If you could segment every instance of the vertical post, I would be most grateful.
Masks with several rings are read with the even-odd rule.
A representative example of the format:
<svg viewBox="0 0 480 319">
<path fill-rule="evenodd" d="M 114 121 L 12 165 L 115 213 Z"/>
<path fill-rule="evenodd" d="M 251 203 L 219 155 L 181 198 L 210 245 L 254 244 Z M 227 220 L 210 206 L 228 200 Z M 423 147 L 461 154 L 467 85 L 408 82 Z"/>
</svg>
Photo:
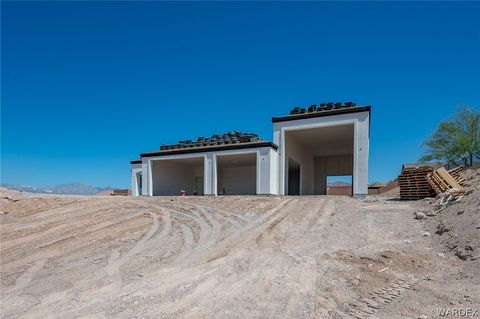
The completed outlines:
<svg viewBox="0 0 480 319">
<path fill-rule="evenodd" d="M 149 176 L 148 171 L 148 161 L 144 162 L 142 159 L 142 194 L 139 195 L 142 195 L 147 196 L 148 194 L 148 180 Z"/>
<path fill-rule="evenodd" d="M 354 122 L 354 161 L 353 174 L 353 197 L 365 197 L 368 193 L 368 169 L 369 147 L 369 114 L 365 113 L 365 117 L 359 119 Z"/>
<path fill-rule="evenodd" d="M 214 159 L 214 155 L 211 151 L 205 155 L 204 160 L 204 194 L 207 195 L 215 195 L 214 187 L 215 179 Z"/>
<path fill-rule="evenodd" d="M 219 195 L 217 193 L 218 186 L 217 188 L 218 177 L 217 158 L 218 157 L 214 154 L 212 154 L 212 176 L 212 184 L 213 190 L 212 194 L 215 196 Z"/>
<path fill-rule="evenodd" d="M 151 160 L 147 160 L 147 195 L 152 196 L 153 196 L 153 167 L 152 169 L 153 161 Z"/>
<path fill-rule="evenodd" d="M 136 177 L 136 173 L 134 169 L 131 169 L 131 184 L 132 196 L 137 196 L 139 195 L 137 191 L 138 189 Z"/>
</svg>

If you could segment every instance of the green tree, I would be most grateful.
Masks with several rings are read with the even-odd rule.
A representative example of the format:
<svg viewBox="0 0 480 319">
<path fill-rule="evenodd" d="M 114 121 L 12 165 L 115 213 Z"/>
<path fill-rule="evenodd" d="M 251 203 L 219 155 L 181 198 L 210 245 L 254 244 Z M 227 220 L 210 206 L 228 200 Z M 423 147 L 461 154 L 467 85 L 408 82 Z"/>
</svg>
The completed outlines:
<svg viewBox="0 0 480 319">
<path fill-rule="evenodd" d="M 425 154 L 420 160 L 424 162 L 435 160 L 446 161 L 452 161 L 456 160 L 460 157 L 464 157 L 471 153 L 480 152 L 480 113 L 471 107 L 466 106 L 462 106 L 456 114 L 449 120 L 442 122 L 428 139 L 423 142 L 426 150 Z"/>
</svg>

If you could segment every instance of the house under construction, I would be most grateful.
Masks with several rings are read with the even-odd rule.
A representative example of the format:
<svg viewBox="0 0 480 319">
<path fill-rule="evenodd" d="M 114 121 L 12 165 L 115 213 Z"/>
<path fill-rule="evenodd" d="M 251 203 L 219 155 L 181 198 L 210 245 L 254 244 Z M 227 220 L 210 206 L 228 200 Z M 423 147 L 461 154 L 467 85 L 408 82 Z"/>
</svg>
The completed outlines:
<svg viewBox="0 0 480 319">
<path fill-rule="evenodd" d="M 259 194 L 282 195 L 325 195 L 327 191 L 327 176 L 352 176 L 352 194 L 357 197 L 367 196 L 370 118 L 371 106 L 357 106 L 353 103 L 326 103 L 305 108 L 296 107 L 287 115 L 272 118 L 274 142 L 262 140 L 255 134 L 240 133 L 236 131 L 209 137 L 199 137 L 195 140 L 185 140 L 173 145 L 162 145 L 159 150 L 140 154 L 140 160 L 131 161 L 132 194 L 152 196 L 177 195 L 182 191 L 187 195 L 254 195 Z"/>
</svg>

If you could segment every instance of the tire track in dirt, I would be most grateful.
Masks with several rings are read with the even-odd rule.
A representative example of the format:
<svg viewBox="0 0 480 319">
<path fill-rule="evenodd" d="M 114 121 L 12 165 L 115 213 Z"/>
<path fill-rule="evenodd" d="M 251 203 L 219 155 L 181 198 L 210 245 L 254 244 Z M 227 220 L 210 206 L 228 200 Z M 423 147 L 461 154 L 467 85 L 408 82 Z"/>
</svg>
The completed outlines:
<svg viewBox="0 0 480 319">
<path fill-rule="evenodd" d="M 18 290 L 23 289 L 28 286 L 28 285 L 33 279 L 36 273 L 41 270 L 47 261 L 47 259 L 42 259 L 33 264 L 34 265 L 25 272 L 16 280 L 14 288 L 11 290 Z"/>
<path fill-rule="evenodd" d="M 383 306 L 392 302 L 406 293 L 415 286 L 415 282 L 413 281 L 400 279 L 396 279 L 383 287 L 375 290 L 369 293 L 370 297 L 368 298 L 358 298 L 330 312 L 330 315 L 336 314 L 342 317 L 347 318 L 366 319 L 377 314 L 377 312 L 381 310 Z"/>
<path fill-rule="evenodd" d="M 69 214 L 60 219 L 55 222 L 47 221 L 47 225 L 39 225 L 36 227 L 45 227 L 46 229 L 40 232 L 36 232 L 29 235 L 24 235 L 21 237 L 13 240 L 9 240 L 6 238 L 2 238 L 2 254 L 7 254 L 9 250 L 17 250 L 22 244 L 30 242 L 38 242 L 42 240 L 57 240 L 61 233 L 66 234 L 65 236 L 70 236 L 73 231 L 87 229 L 103 221 L 118 218 L 118 206 L 110 204 L 102 206 L 102 214 L 99 215 L 97 219 L 92 220 L 91 216 L 77 216 L 74 209 L 66 211 L 65 214 Z M 97 211 L 98 207 L 85 210 L 87 215 Z M 64 219 L 69 216 L 71 218 Z"/>
<path fill-rule="evenodd" d="M 95 199 L 92 201 L 78 201 L 69 203 L 69 204 L 40 211 L 32 215 L 22 216 L 17 217 L 18 222 L 13 222 L 11 225 L 15 227 L 16 231 L 19 231 L 27 229 L 34 229 L 40 226 L 44 226 L 45 222 L 60 224 L 64 222 L 67 216 L 71 219 L 79 220 L 83 218 L 87 220 L 91 218 L 91 212 L 97 211 L 111 207 L 117 206 L 121 206 L 122 202 L 117 201 L 113 202 L 103 200 Z M 85 202 L 89 202 L 86 208 Z M 28 220 L 28 224 L 24 222 Z"/>
<path fill-rule="evenodd" d="M 190 266 L 191 262 L 196 259 L 199 253 L 202 254 L 206 250 L 216 246 L 217 243 L 222 231 L 221 223 L 217 220 L 216 220 L 214 216 L 216 212 L 211 212 L 207 211 L 204 207 L 197 205 L 189 203 L 190 211 L 191 215 L 194 216 L 200 227 L 200 231 L 199 238 L 196 244 L 192 248 L 189 253 L 188 258 L 184 258 L 183 262 L 185 267 Z"/>
<path fill-rule="evenodd" d="M 19 302 L 23 302 L 23 299 L 19 292 L 21 290 L 25 289 L 31 283 L 35 276 L 44 266 L 48 259 L 41 259 L 34 263 L 31 267 L 18 277 L 13 288 L 5 291 L 4 292 L 2 288 L 2 304 L 14 304 Z"/>
<path fill-rule="evenodd" d="M 159 224 L 158 215 L 150 212 L 149 213 L 153 220 L 151 228 L 148 231 L 128 252 L 123 255 L 119 255 L 118 251 L 114 251 L 113 256 L 110 257 L 109 262 L 105 268 L 106 273 L 110 275 L 110 276 L 115 274 L 119 272 L 119 268 L 127 261 L 133 256 L 137 254 L 142 251 L 145 247 L 146 243 L 159 228 Z M 166 225 L 169 225 L 170 220 L 168 216 Z"/>
<path fill-rule="evenodd" d="M 275 208 L 260 216 L 256 219 L 252 221 L 256 225 L 261 225 L 265 228 L 273 228 L 272 223 L 275 223 L 277 213 L 281 213 L 287 204 L 288 204 L 294 200 L 290 199 L 279 203 Z M 181 231 L 184 236 L 184 242 L 185 240 L 184 248 L 180 254 L 180 258 L 178 255 L 174 261 L 179 265 L 184 265 L 184 256 L 188 256 L 193 249 L 194 242 L 193 241 L 193 235 L 190 227 L 184 226 L 180 226 Z M 210 277 L 204 277 L 198 279 L 197 288 L 193 292 L 204 289 L 208 286 L 211 288 L 222 283 L 218 274 L 219 270 L 214 271 L 210 271 Z M 217 232 L 219 228 L 218 225 L 219 225 L 218 221 L 213 221 L 204 215 L 209 213 L 204 210 L 200 212 L 194 212 L 190 214 L 191 218 L 204 220 L 204 229 L 212 225 L 217 224 Z M 198 240 L 208 247 L 207 243 L 211 244 L 215 242 L 214 240 L 202 239 Z M 256 229 L 252 226 L 247 225 L 241 231 L 246 232 L 251 229 Z M 204 236 L 199 238 L 206 238 L 205 236 L 212 238 L 211 233 L 204 230 Z M 110 266 L 113 260 L 117 260 L 119 256 L 115 254 L 111 256 Z M 55 298 L 49 298 L 50 303 L 55 302 Z M 58 297 L 66 297 L 66 294 L 58 294 Z M 118 273 L 116 269 L 114 272 L 110 271 L 110 275 Z M 228 290 L 228 286 L 222 289 Z M 155 231 L 149 233 L 149 235 L 153 234 Z"/>
<path fill-rule="evenodd" d="M 217 265 L 211 273 L 209 277 L 203 276 L 197 282 L 196 287 L 182 298 L 181 302 L 170 304 L 165 306 L 165 315 L 171 315 L 183 308 L 186 304 L 193 305 L 200 303 L 201 300 L 207 300 L 213 295 L 217 296 L 226 295 L 239 288 L 249 281 L 249 278 L 242 279 L 241 284 L 235 287 L 235 284 L 237 279 L 232 269 L 235 269 L 235 262 L 240 257 L 234 253 L 239 251 L 239 245 L 244 246 L 255 245 L 255 239 L 258 235 L 257 232 L 262 231 L 270 225 L 276 218 L 276 214 L 287 214 L 287 207 L 293 206 L 294 199 L 287 199 L 281 202 L 258 219 L 253 221 L 240 230 L 236 238 L 235 234 L 230 237 L 233 247 L 227 247 L 220 245 L 215 249 L 216 253 L 216 257 L 212 258 L 205 263 L 200 263 L 196 270 L 206 267 L 209 264 L 215 263 Z M 170 282 L 178 283 L 175 278 L 181 282 L 186 280 L 184 272 L 178 272 L 171 275 Z M 163 285 L 161 290 L 156 289 L 154 294 L 160 294 L 169 288 Z M 226 255 L 221 252 L 225 250 L 229 250 Z M 258 225 L 261 225 L 261 230 L 257 230 Z M 225 275 L 224 268 L 229 270 Z M 254 281 L 259 280 L 256 277 Z"/>
<path fill-rule="evenodd" d="M 332 211 L 329 199 L 315 197 L 303 200 L 286 216 L 276 219 L 261 236 L 260 246 L 270 257 L 265 261 L 260 260 L 257 268 L 272 270 L 267 273 L 263 273 L 258 279 L 267 277 L 266 286 L 260 286 L 252 293 L 259 295 L 264 290 L 270 291 L 265 295 L 265 299 L 261 306 L 264 312 L 270 314 L 274 317 L 304 317 L 314 306 L 314 300 L 318 298 L 315 285 L 317 274 L 317 265 L 316 258 L 318 251 L 312 246 L 316 246 L 315 242 L 299 246 L 295 244 L 311 232 L 314 225 L 324 223 Z M 281 285 L 282 289 L 277 288 Z"/>
<path fill-rule="evenodd" d="M 150 245 L 154 243 L 160 243 L 178 227 L 183 235 L 184 244 L 182 249 L 179 254 L 169 261 L 169 268 L 172 263 L 183 267 L 183 260 L 188 257 L 194 246 L 193 234 L 191 228 L 183 224 L 183 220 L 176 224 L 175 214 L 185 215 L 190 218 L 195 217 L 184 212 L 175 211 L 170 208 L 166 209 L 158 205 L 149 205 L 150 207 L 158 209 L 162 211 L 167 212 L 165 220 L 166 224 L 158 235 L 153 236 L 159 228 L 154 224 L 150 229 L 135 246 L 127 253 L 121 256 L 118 251 L 115 250 L 110 257 L 109 262 L 106 268 L 106 273 L 108 273 L 110 279 L 114 279 L 114 282 L 98 291 L 90 301 L 81 306 L 84 308 L 96 303 L 100 300 L 110 298 L 115 295 L 116 291 L 122 287 L 121 280 L 120 266 L 128 262 L 133 257 L 144 251 Z M 103 276 L 96 276 L 93 281 L 91 278 L 86 279 L 81 285 L 77 283 L 74 288 L 77 291 L 84 287 L 101 278 Z M 157 270 L 161 272 L 166 270 L 164 268 Z M 152 216 L 156 216 L 155 212 L 151 212 Z M 58 296 L 64 298 L 66 294 Z"/>
<path fill-rule="evenodd" d="M 354 252 L 370 244 L 366 235 L 356 244 L 351 234 L 335 234 L 339 231 L 356 229 L 351 224 L 355 212 L 362 231 L 376 225 L 367 225 L 367 217 L 355 207 L 356 203 L 348 198 L 312 197 L 240 198 L 145 198 L 121 200 L 110 207 L 118 207 L 118 214 L 98 210 L 85 214 L 87 229 L 79 235 L 93 231 L 106 233 L 87 237 L 89 242 L 78 252 L 82 239 L 53 243 L 49 250 L 55 248 L 63 250 L 61 254 L 53 256 L 38 271 L 34 268 L 42 256 L 33 252 L 26 271 L 17 278 L 18 289 L 13 292 L 6 291 L 6 300 L 16 301 L 7 306 L 6 315 L 17 318 L 85 317 L 152 318 L 223 318 L 240 317 L 327 318 L 327 314 L 333 317 L 360 318 L 376 317 L 391 310 L 392 306 L 386 307 L 392 298 L 398 298 L 398 287 L 387 284 L 376 290 L 364 300 L 356 297 L 356 288 L 351 286 L 358 268 L 348 265 L 340 270 L 331 270 L 340 265 L 330 254 L 346 245 Z M 87 214 L 94 220 L 102 219 L 97 225 L 89 226 Z M 69 216 L 64 216 L 55 222 L 69 222 Z M 134 222 L 121 226 L 126 217 Z M 64 230 L 55 233 L 60 237 L 65 235 Z M 42 244 L 50 242 L 42 235 Z M 369 304 L 381 306 L 377 310 Z M 398 277 L 405 278 L 399 270 Z M 38 244 L 27 242 L 28 246 Z"/>
<path fill-rule="evenodd" d="M 179 282 L 185 279 L 185 274 L 182 273 L 185 271 L 181 270 L 179 273 L 177 268 L 173 267 L 173 268 L 169 267 L 167 268 L 161 269 L 157 272 L 163 276 L 167 275 L 169 277 L 169 281 L 175 282 L 175 286 L 178 282 L 172 278 L 178 278 Z M 271 215 L 291 201 L 292 200 L 287 200 L 281 202 L 275 207 L 265 214 L 264 219 Z M 241 235 L 252 228 L 255 228 L 252 226 L 250 227 L 246 227 L 240 230 L 238 234 L 230 241 L 236 242 L 238 238 L 236 236 Z M 193 242 L 187 234 L 187 247 L 190 243 L 194 243 Z M 205 263 L 201 263 L 194 268 L 200 268 L 205 267 Z M 177 263 L 183 259 L 183 254 L 176 260 Z M 188 227 L 182 229 L 189 235 Z M 202 278 L 202 282 L 208 281 L 207 278 Z M 168 287 L 162 285 L 163 289 L 167 289 Z M 210 271 L 210 273 L 214 273 L 218 271 L 216 270 L 214 271 Z M 188 272 L 188 269 L 184 270 Z M 211 261 L 207 261 L 210 263 Z"/>
<path fill-rule="evenodd" d="M 52 306 L 60 304 L 64 301 L 76 295 L 80 295 L 83 289 L 104 277 L 109 276 L 114 279 L 112 284 L 97 292 L 97 296 L 100 298 L 101 294 L 105 294 L 115 292 L 115 288 L 120 288 L 122 279 L 120 273 L 120 267 L 132 257 L 140 252 L 144 248 L 145 244 L 157 230 L 159 227 L 158 214 L 150 213 L 152 220 L 152 224 L 150 228 L 134 246 L 126 254 L 122 255 L 119 254 L 118 250 L 114 250 L 111 255 L 108 263 L 106 267 L 87 277 L 82 280 L 75 282 L 72 288 L 50 295 L 32 308 L 35 313 L 47 315 L 49 313 Z M 168 233 L 168 226 L 166 227 L 164 232 Z M 169 216 L 166 219 L 168 224 Z"/>
<path fill-rule="evenodd" d="M 326 298 L 323 291 L 317 291 L 316 286 L 316 282 L 318 279 L 317 256 L 323 252 L 319 248 L 318 243 L 312 242 L 310 245 L 306 244 L 299 247 L 292 244 L 298 242 L 301 237 L 308 236 L 311 232 L 319 233 L 328 223 L 329 216 L 335 211 L 334 201 L 328 198 L 323 198 L 317 205 L 313 204 L 312 214 L 308 214 L 307 218 L 302 222 L 298 223 L 292 233 L 287 234 L 287 238 L 282 246 L 284 251 L 291 254 L 293 259 L 290 263 L 291 267 L 288 269 L 287 280 L 292 283 L 289 288 L 288 299 L 286 302 L 287 306 L 284 315 L 291 318 L 295 317 L 299 318 L 303 318 L 312 313 L 315 306 L 315 300 Z M 308 203 L 309 206 L 313 203 Z"/>
<path fill-rule="evenodd" d="M 131 220 L 137 218 L 143 214 L 141 211 L 132 215 L 118 215 L 104 222 L 98 224 L 92 223 L 90 227 L 75 227 L 75 229 L 84 232 L 75 233 L 69 232 L 65 235 L 61 234 L 55 235 L 55 232 L 51 232 L 48 238 L 57 238 L 43 243 L 41 238 L 34 238 L 31 240 L 35 243 L 30 247 L 22 249 L 18 248 L 3 252 L 3 267 L 9 267 L 27 260 L 35 259 L 36 256 L 43 256 L 47 255 L 47 258 L 52 258 L 58 255 L 66 253 L 63 251 L 58 251 L 54 249 L 48 250 L 49 248 L 62 243 L 93 233 L 97 232 L 103 229 L 107 229 L 113 226 L 122 224 Z M 13 261 L 4 263 L 7 260 L 11 260 Z M 12 253 L 16 253 L 13 256 Z M 77 249 L 81 247 L 76 247 Z"/>
</svg>

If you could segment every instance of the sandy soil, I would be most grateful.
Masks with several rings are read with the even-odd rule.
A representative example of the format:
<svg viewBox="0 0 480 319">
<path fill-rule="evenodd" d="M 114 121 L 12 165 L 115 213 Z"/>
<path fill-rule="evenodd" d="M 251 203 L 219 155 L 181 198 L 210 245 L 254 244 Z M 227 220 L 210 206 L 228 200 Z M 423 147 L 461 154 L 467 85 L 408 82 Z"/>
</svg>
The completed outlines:
<svg viewBox="0 0 480 319">
<path fill-rule="evenodd" d="M 54 197 L 29 197 L 2 190 L 1 238 L 1 284 L 2 318 L 346 318 L 437 318 L 440 309 L 480 307 L 480 276 L 465 266 L 471 261 L 464 261 L 451 254 L 445 254 L 431 236 L 424 236 L 425 224 L 414 219 L 413 213 L 418 209 L 417 203 L 401 202 L 381 197 L 360 201 L 345 197 L 322 196 L 286 197 L 151 198 L 58 196 Z"/>
</svg>

